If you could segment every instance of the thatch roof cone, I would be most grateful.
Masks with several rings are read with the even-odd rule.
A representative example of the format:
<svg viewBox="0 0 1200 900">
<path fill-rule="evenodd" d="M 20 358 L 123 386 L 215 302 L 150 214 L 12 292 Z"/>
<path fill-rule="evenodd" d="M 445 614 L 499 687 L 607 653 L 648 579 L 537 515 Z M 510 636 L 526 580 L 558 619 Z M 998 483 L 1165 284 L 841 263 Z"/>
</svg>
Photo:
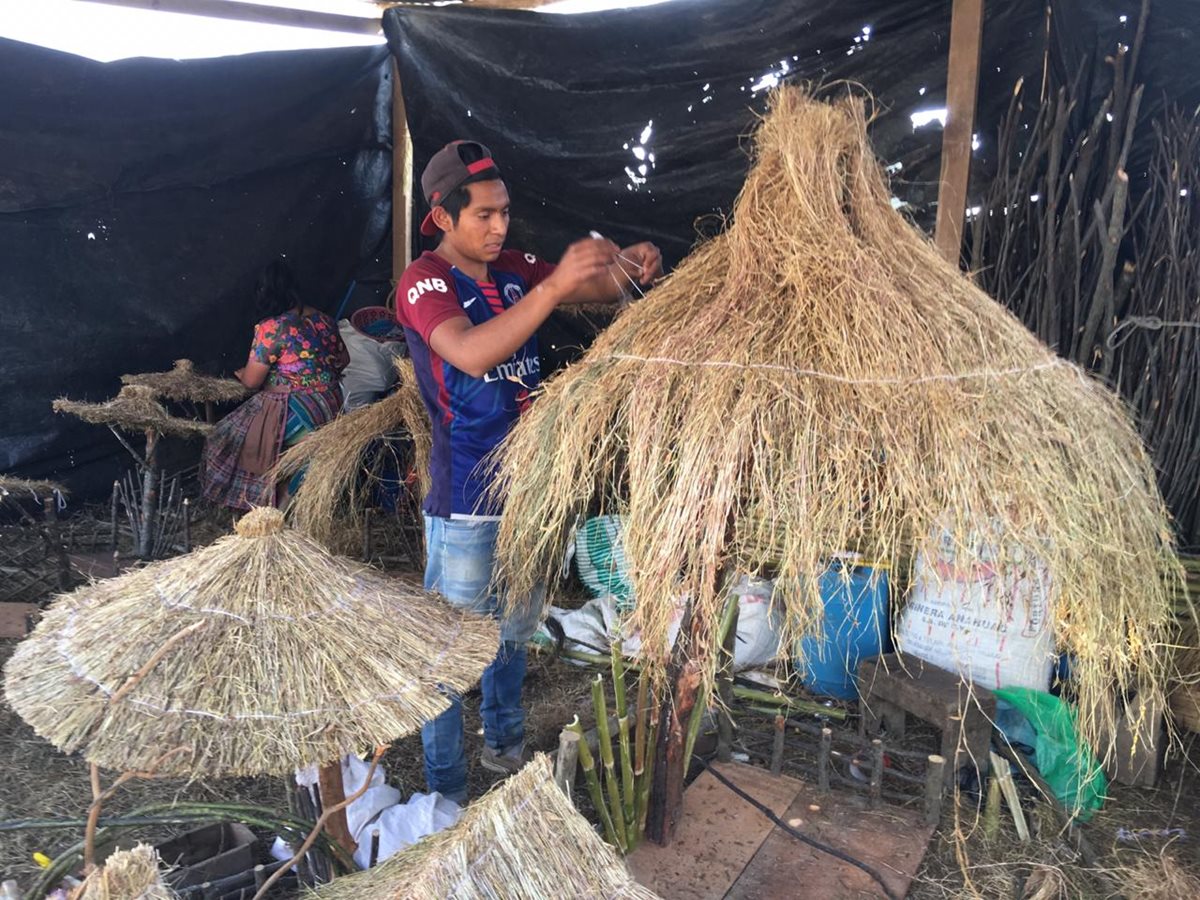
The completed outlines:
<svg viewBox="0 0 1200 900">
<path fill-rule="evenodd" d="M 856 98 L 820 103 L 798 88 L 778 90 L 757 134 L 755 159 L 726 232 L 701 246 L 643 300 L 621 315 L 580 361 L 552 380 L 502 448 L 499 490 L 506 507 L 497 552 L 514 597 L 557 570 L 573 523 L 596 508 L 624 515 L 624 541 L 638 603 L 634 617 L 654 666 L 665 659 L 668 627 L 678 596 L 691 595 L 698 616 L 715 623 L 722 605 L 720 572 L 775 575 L 790 638 L 817 632 L 823 610 L 816 578 L 832 553 L 849 549 L 901 567 L 947 528 L 966 567 L 978 561 L 979 536 L 1001 545 L 1004 566 L 1023 552 L 1044 561 L 1052 582 L 1050 606 L 1060 648 L 1073 655 L 1085 717 L 1105 705 L 1108 692 L 1140 687 L 1149 700 L 1162 689 L 1170 583 L 1180 576 L 1166 513 L 1143 444 L 1117 396 L 1040 343 L 1016 318 L 981 291 L 892 208 L 884 174 L 869 149 L 865 108 Z M 716 647 L 699 648 L 711 674 Z"/>
<path fill-rule="evenodd" d="M 77 900 L 173 900 L 179 895 L 163 882 L 157 853 L 152 846 L 138 843 L 133 849 L 114 852 L 102 866 L 92 871 L 72 896 Z"/>
<path fill-rule="evenodd" d="M 284 527 L 279 511 L 258 508 L 239 521 L 238 532 L 197 551 L 59 596 L 7 665 L 4 683 L 9 704 L 42 736 L 65 752 L 80 752 L 91 762 L 115 770 L 205 776 L 277 774 L 391 741 L 414 730 L 448 707 L 439 685 L 461 692 L 474 684 L 495 655 L 499 637 L 494 620 L 460 612 L 414 585 L 331 555 L 312 539 Z M 130 675 L 148 670 L 130 686 Z"/>
<path fill-rule="evenodd" d="M 468 807 L 454 827 L 425 838 L 366 872 L 339 879 L 317 890 L 313 896 L 326 900 L 402 900 L 471 900 L 502 897 L 508 900 L 553 900 L 557 898 L 607 898 L 629 900 L 655 900 L 657 895 L 633 881 L 616 852 L 605 843 L 554 782 L 550 758 L 540 753 L 523 769 Z"/>
<path fill-rule="evenodd" d="M 187 359 L 175 360 L 172 370 L 164 372 L 128 374 L 121 376 L 122 384 L 150 387 L 158 396 L 177 401 L 206 402 L 219 403 L 240 401 L 250 393 L 240 382 L 232 379 L 209 376 L 197 372 L 192 361 Z"/>
<path fill-rule="evenodd" d="M 103 403 L 90 403 L 59 398 L 52 403 L 55 412 L 67 413 L 93 424 L 111 425 L 128 431 L 142 431 L 153 429 L 161 433 L 184 437 L 191 437 L 207 433 L 212 426 L 200 422 L 171 416 L 159 402 L 153 389 L 143 385 L 125 385 L 116 397 Z"/>
</svg>

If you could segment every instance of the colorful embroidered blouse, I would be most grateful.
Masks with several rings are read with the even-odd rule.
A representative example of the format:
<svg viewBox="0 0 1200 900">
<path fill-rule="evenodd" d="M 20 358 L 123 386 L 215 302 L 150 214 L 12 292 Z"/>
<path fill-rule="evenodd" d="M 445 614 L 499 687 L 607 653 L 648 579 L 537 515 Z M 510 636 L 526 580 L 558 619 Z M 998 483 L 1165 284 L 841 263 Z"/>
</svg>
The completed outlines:
<svg viewBox="0 0 1200 900">
<path fill-rule="evenodd" d="M 339 373 L 333 363 L 346 351 L 336 325 L 330 317 L 320 312 L 304 317 L 290 311 L 279 316 L 263 320 L 257 325 L 249 359 L 272 367 L 265 386 L 285 386 L 309 390 L 326 390 L 339 385 Z"/>
</svg>

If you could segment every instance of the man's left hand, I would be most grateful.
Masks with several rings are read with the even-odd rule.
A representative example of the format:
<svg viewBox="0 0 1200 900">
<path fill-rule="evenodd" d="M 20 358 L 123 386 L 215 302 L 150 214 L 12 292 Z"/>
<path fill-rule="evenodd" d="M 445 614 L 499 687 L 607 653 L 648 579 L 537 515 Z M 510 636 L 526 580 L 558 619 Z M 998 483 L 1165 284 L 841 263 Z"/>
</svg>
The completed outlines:
<svg viewBox="0 0 1200 900">
<path fill-rule="evenodd" d="M 661 252 L 657 246 L 649 242 L 643 242 L 621 249 L 618 263 L 631 279 L 635 277 L 642 286 L 648 285 L 656 278 L 662 275 L 662 261 Z"/>
</svg>

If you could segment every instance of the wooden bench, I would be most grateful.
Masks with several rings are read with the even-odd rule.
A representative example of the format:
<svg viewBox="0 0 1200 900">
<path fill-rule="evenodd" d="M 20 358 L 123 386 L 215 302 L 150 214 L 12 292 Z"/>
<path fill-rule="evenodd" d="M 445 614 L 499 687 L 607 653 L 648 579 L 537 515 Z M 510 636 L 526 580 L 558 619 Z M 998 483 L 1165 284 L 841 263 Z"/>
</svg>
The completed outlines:
<svg viewBox="0 0 1200 900">
<path fill-rule="evenodd" d="M 893 653 L 862 661 L 859 667 L 859 686 L 861 697 L 860 731 L 865 736 L 874 736 L 883 727 L 893 739 L 904 735 L 906 715 L 913 715 L 937 728 L 942 734 L 940 754 L 947 762 L 945 773 L 947 788 L 953 787 L 958 770 L 966 766 L 974 766 L 982 778 L 989 768 L 989 747 L 997 701 L 991 691 L 965 681 L 958 675 L 916 658 Z"/>
</svg>

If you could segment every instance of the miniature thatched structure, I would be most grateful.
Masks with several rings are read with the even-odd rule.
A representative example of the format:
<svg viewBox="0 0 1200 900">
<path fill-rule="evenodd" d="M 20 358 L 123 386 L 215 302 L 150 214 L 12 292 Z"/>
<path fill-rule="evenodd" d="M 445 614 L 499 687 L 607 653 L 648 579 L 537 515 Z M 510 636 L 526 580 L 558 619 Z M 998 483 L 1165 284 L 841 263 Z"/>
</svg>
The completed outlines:
<svg viewBox="0 0 1200 900">
<path fill-rule="evenodd" d="M 422 495 L 428 488 L 432 436 L 427 414 L 421 401 L 411 361 L 403 357 L 395 362 L 400 379 L 393 394 L 335 418 L 282 454 L 271 476 L 274 481 L 287 480 L 303 469 L 305 477 L 287 507 L 289 522 L 332 549 L 345 549 L 339 544 L 346 534 L 356 539 L 362 512 L 377 481 L 375 470 L 382 460 L 372 454 L 381 440 L 393 438 L 411 445 L 411 457 L 398 461 L 415 469 Z"/>
<path fill-rule="evenodd" d="M 81 588 L 57 598 L 31 636 L 18 647 L 5 670 L 8 703 L 43 737 L 65 752 L 80 752 L 92 763 L 117 770 L 205 776 L 277 774 L 389 742 L 418 728 L 449 706 L 439 687 L 460 693 L 474 684 L 494 657 L 500 637 L 494 620 L 458 611 L 417 586 L 330 555 L 313 540 L 284 526 L 281 512 L 266 508 L 252 511 L 238 523 L 238 532 L 192 553 Z"/>
<path fill-rule="evenodd" d="M 133 849 L 114 852 L 102 866 L 92 871 L 73 895 L 74 900 L 175 900 L 179 895 L 163 882 L 159 866 L 159 858 L 153 847 L 145 844 L 137 844 Z"/>
<path fill-rule="evenodd" d="M 0 475 L 0 500 L 10 495 L 18 496 L 27 495 L 31 497 L 39 497 L 43 495 L 67 494 L 68 490 L 63 486 L 55 482 L 47 480 L 31 480 L 5 475 Z"/>
<path fill-rule="evenodd" d="M 183 437 L 191 437 L 206 434 L 210 429 L 209 425 L 191 420 L 170 416 L 165 408 L 157 401 L 155 389 L 142 385 L 127 385 L 122 387 L 117 397 L 103 403 L 91 403 L 60 398 L 52 402 L 55 412 L 71 414 L 89 423 L 107 425 L 133 432 L 153 430 L 161 434 Z"/>
<path fill-rule="evenodd" d="M 241 383 L 233 379 L 213 377 L 197 372 L 191 360 L 180 359 L 175 361 L 172 369 L 165 372 L 127 374 L 120 377 L 123 384 L 149 387 L 157 396 L 176 401 L 202 403 L 221 403 L 236 402 L 246 398 L 250 393 Z"/>
<path fill-rule="evenodd" d="M 451 897 L 460 900 L 555 900 L 561 898 L 604 898 L 608 900 L 655 900 L 657 895 L 633 881 L 614 850 L 604 843 L 554 782 L 550 758 L 540 753 L 523 769 L 468 807 L 454 827 L 430 836 L 366 872 L 338 879 L 314 892 L 322 900 L 443 900 Z"/>
<path fill-rule="evenodd" d="M 948 530 L 964 567 L 976 562 L 981 544 L 999 545 L 1001 566 L 1030 555 L 1045 562 L 1052 582 L 1050 606 L 1060 650 L 1072 655 L 1085 734 L 1109 733 L 1090 726 L 1091 711 L 1109 708 L 1110 693 L 1162 696 L 1171 591 L 1180 578 L 1168 518 L 1141 440 L 1115 394 L 1040 343 L 1015 317 L 982 292 L 892 207 L 885 177 L 868 144 L 865 105 L 854 97 L 821 103 L 799 88 L 782 88 L 757 133 L 755 158 L 726 232 L 697 248 L 672 275 L 616 320 L 579 362 L 551 381 L 503 446 L 498 492 L 506 505 L 497 550 L 513 597 L 557 573 L 575 521 L 600 510 L 624 516 L 624 545 L 638 602 L 632 624 L 641 629 L 650 667 L 661 667 L 667 655 L 667 630 L 679 596 L 690 596 L 695 620 L 693 653 L 711 677 L 716 651 L 712 637 L 724 600 L 722 578 L 732 572 L 771 575 L 786 614 L 784 646 L 819 630 L 823 607 L 817 583 L 832 553 L 849 549 L 901 568 Z"/>
</svg>

